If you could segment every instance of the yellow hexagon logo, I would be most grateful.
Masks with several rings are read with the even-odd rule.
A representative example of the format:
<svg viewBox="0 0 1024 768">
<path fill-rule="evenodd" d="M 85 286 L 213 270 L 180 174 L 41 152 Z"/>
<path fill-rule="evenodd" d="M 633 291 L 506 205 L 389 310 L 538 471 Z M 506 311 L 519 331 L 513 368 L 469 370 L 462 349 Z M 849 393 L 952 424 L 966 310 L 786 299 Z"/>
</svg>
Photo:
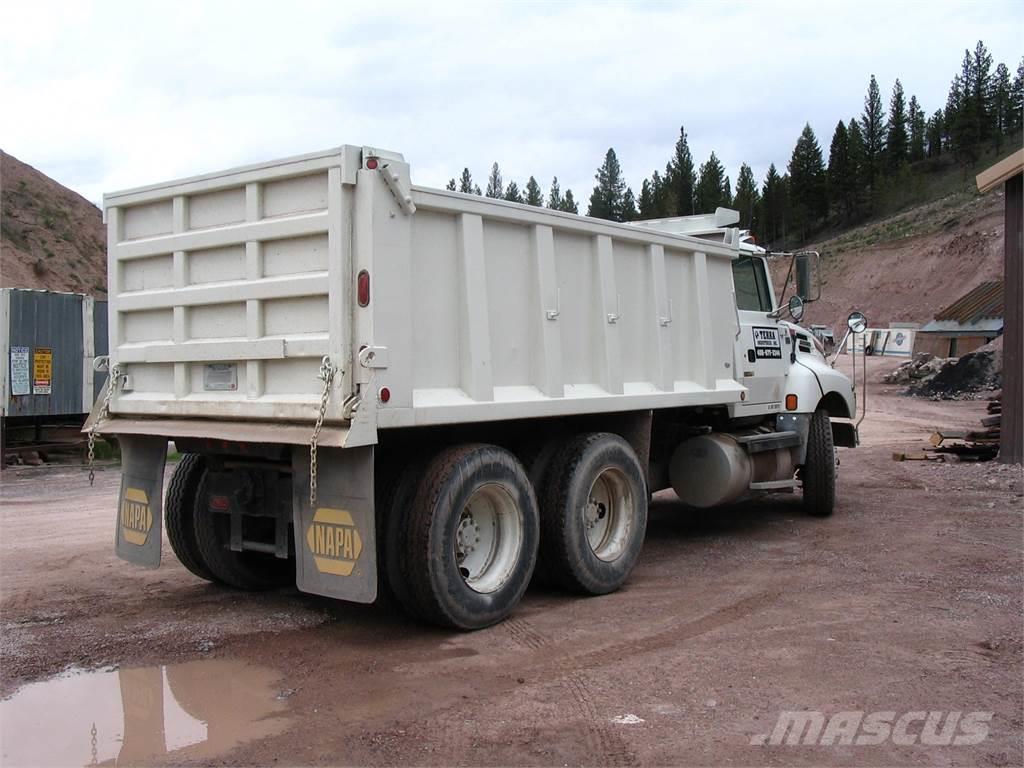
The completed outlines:
<svg viewBox="0 0 1024 768">
<path fill-rule="evenodd" d="M 153 523 L 153 517 L 146 491 L 139 489 L 127 487 L 123 495 L 120 512 L 120 521 L 124 540 L 138 546 L 143 546 L 146 542 Z"/>
<path fill-rule="evenodd" d="M 329 508 L 318 508 L 308 529 L 305 537 L 308 548 L 313 555 L 317 570 L 323 573 L 340 576 L 350 576 L 362 551 L 362 541 L 349 511 Z"/>
</svg>

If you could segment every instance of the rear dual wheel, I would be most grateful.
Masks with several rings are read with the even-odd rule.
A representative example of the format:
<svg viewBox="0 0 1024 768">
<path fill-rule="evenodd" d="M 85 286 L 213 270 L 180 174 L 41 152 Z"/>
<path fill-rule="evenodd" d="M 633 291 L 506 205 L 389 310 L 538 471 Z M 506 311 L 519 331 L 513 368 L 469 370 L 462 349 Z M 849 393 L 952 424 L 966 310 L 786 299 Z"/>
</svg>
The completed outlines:
<svg viewBox="0 0 1024 768">
<path fill-rule="evenodd" d="M 631 572 L 640 554 L 646 530 L 648 495 L 642 467 L 630 445 L 620 436 L 608 433 L 592 433 L 578 436 L 566 444 L 555 456 L 546 474 L 541 497 L 541 558 L 545 568 L 561 586 L 578 593 L 594 595 L 607 594 L 620 588 Z"/>
<path fill-rule="evenodd" d="M 393 592 L 409 613 L 431 623 L 463 630 L 484 628 L 506 618 L 519 602 L 532 576 L 538 547 L 539 517 L 534 491 L 520 462 L 508 451 L 495 446 L 476 444 L 447 448 L 426 464 L 412 493 L 389 510 L 386 572 Z"/>
<path fill-rule="evenodd" d="M 177 465 L 169 482 L 165 505 L 165 520 L 168 539 L 177 558 L 191 573 L 205 580 L 222 583 L 244 590 L 265 590 L 281 586 L 293 580 L 293 564 L 268 554 L 255 552 L 235 552 L 230 549 L 230 515 L 211 512 L 206 504 L 205 481 L 207 470 L 205 459 L 197 454 L 186 454 Z"/>
</svg>

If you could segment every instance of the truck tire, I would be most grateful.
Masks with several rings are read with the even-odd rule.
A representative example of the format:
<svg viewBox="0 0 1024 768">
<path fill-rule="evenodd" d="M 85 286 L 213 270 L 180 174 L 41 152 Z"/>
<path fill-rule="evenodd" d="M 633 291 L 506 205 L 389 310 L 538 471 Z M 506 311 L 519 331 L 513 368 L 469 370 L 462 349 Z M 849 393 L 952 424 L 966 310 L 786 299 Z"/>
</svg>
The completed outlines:
<svg viewBox="0 0 1024 768">
<path fill-rule="evenodd" d="M 536 561 L 539 533 L 539 517 L 535 495 L 522 464 L 508 451 L 493 445 L 472 444 L 445 449 L 427 464 L 407 512 L 405 523 L 398 536 L 403 584 L 408 589 L 403 602 L 409 613 L 433 624 L 463 630 L 475 630 L 495 624 L 508 616 L 517 605 L 530 581 Z"/>
<path fill-rule="evenodd" d="M 541 499 L 541 557 L 547 569 L 561 586 L 575 592 L 592 595 L 607 594 L 620 588 L 635 565 L 642 547 L 646 530 L 649 496 L 642 468 L 631 446 L 620 436 L 608 433 L 592 433 L 579 436 L 566 444 L 556 456 L 547 475 Z"/>
<path fill-rule="evenodd" d="M 168 540 L 176 557 L 186 569 L 199 578 L 209 581 L 216 580 L 203 560 L 195 537 L 194 520 L 199 488 L 206 469 L 204 460 L 197 454 L 185 454 L 175 468 L 169 481 L 165 505 L 165 522 Z"/>
<path fill-rule="evenodd" d="M 423 460 L 408 463 L 394 476 L 385 479 L 377 495 L 378 547 L 378 603 L 389 606 L 395 604 L 406 606 L 411 600 L 408 587 L 408 578 L 403 567 L 403 558 L 401 552 L 401 537 L 408 523 L 408 510 L 423 473 Z"/>
<path fill-rule="evenodd" d="M 294 561 L 280 559 L 271 554 L 250 551 L 236 552 L 229 548 L 230 534 L 230 515 L 211 512 L 201 502 L 205 498 L 204 483 L 200 483 L 194 525 L 195 537 L 201 557 L 215 579 L 229 586 L 248 591 L 263 591 L 294 583 Z"/>
<path fill-rule="evenodd" d="M 825 517 L 833 514 L 835 502 L 835 482 L 836 476 L 835 455 L 830 421 L 826 410 L 820 409 L 815 411 L 811 418 L 808 436 L 807 453 L 805 463 L 800 470 L 800 477 L 803 487 L 803 503 L 805 511 L 812 516 Z"/>
</svg>

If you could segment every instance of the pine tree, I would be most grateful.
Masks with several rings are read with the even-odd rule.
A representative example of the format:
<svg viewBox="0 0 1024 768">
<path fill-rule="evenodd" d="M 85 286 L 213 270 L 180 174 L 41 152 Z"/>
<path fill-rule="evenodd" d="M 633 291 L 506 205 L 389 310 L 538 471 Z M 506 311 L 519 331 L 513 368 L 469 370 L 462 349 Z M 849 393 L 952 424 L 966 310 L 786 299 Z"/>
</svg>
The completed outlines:
<svg viewBox="0 0 1024 768">
<path fill-rule="evenodd" d="M 848 181 L 845 187 L 845 206 L 850 216 L 856 218 L 862 213 L 868 200 L 867 173 L 866 169 L 867 159 L 866 149 L 860 125 L 856 118 L 851 118 L 848 124 Z"/>
<path fill-rule="evenodd" d="M 707 161 L 701 164 L 695 189 L 695 209 L 700 213 L 713 213 L 717 207 L 729 205 L 724 199 L 725 183 L 725 174 L 723 166 L 713 151 Z"/>
<path fill-rule="evenodd" d="M 905 97 L 901 81 L 896 79 L 890 102 L 889 115 L 886 131 L 885 159 L 888 172 L 893 173 L 906 161 L 908 149 L 907 114 Z"/>
<path fill-rule="evenodd" d="M 762 207 L 760 239 L 772 245 L 778 244 L 785 249 L 786 213 L 787 213 L 786 184 L 778 174 L 775 165 L 771 164 L 766 176 L 762 192 Z"/>
<path fill-rule="evenodd" d="M 460 181 L 458 191 L 467 194 L 474 194 L 474 186 L 471 174 L 468 168 L 464 168 L 460 178 Z"/>
<path fill-rule="evenodd" d="M 760 203 L 760 196 L 754 176 L 749 165 L 743 163 L 738 174 L 735 197 L 733 201 L 733 207 L 740 212 L 739 227 L 743 229 L 755 230 L 758 225 L 754 215 Z"/>
<path fill-rule="evenodd" d="M 652 193 L 654 200 L 654 218 L 666 218 L 678 215 L 679 206 L 676 200 L 675 194 L 666 180 L 656 169 L 652 175 Z"/>
<path fill-rule="evenodd" d="M 722 206 L 728 208 L 733 208 L 733 197 L 732 193 L 731 180 L 729 176 L 725 176 L 722 188 Z"/>
<path fill-rule="evenodd" d="M 673 155 L 666 169 L 664 180 L 671 193 L 676 206 L 673 210 L 665 212 L 664 216 L 686 216 L 695 214 L 695 192 L 696 178 L 692 156 L 688 144 L 687 136 L 684 126 L 680 126 L 680 134 L 675 146 Z"/>
<path fill-rule="evenodd" d="M 810 124 L 806 124 L 794 148 L 788 168 L 790 180 L 790 198 L 793 210 L 794 227 L 803 241 L 816 224 L 826 216 L 828 209 L 825 169 L 821 150 Z"/>
<path fill-rule="evenodd" d="M 446 186 L 446 190 L 451 191 L 456 191 L 457 187 L 457 183 L 455 178 L 451 178 Z"/>
<path fill-rule="evenodd" d="M 564 203 L 557 177 L 556 175 L 552 180 L 547 205 L 548 208 L 554 210 L 561 210 Z"/>
<path fill-rule="evenodd" d="M 563 201 L 562 211 L 575 214 L 579 214 L 578 205 L 571 189 L 567 189 Z"/>
<path fill-rule="evenodd" d="M 991 103 L 992 83 L 992 76 L 991 72 L 992 58 L 983 42 L 979 40 L 972 56 L 974 80 L 970 96 L 973 100 L 975 117 L 977 123 L 976 132 L 979 141 L 985 141 L 991 138 L 994 132 L 994 122 Z"/>
<path fill-rule="evenodd" d="M 591 196 L 587 215 L 593 217 L 616 221 L 622 221 L 623 201 L 626 185 L 622 175 L 621 167 L 613 148 L 609 148 L 604 161 L 595 174 L 595 178 L 598 183 L 594 188 Z"/>
<path fill-rule="evenodd" d="M 525 200 L 526 204 L 538 207 L 542 207 L 544 203 L 543 193 L 535 177 L 531 175 L 527 183 Z"/>
<path fill-rule="evenodd" d="M 850 217 L 848 186 L 851 181 L 849 149 L 849 134 L 844 123 L 840 120 L 835 129 L 830 146 L 830 151 L 826 177 L 827 175 L 828 198 L 836 208 L 836 212 L 845 217 Z"/>
<path fill-rule="evenodd" d="M 993 141 L 997 153 L 999 153 L 1004 139 L 1010 132 L 1010 128 L 1012 117 L 1010 99 L 1011 82 L 1008 69 L 1005 64 L 1001 63 L 997 66 L 992 82 L 992 92 L 990 98 L 994 122 Z"/>
<path fill-rule="evenodd" d="M 654 212 L 655 200 L 652 190 L 652 183 L 647 179 L 643 179 L 638 205 L 638 215 L 641 220 L 645 220 L 657 218 Z"/>
<path fill-rule="evenodd" d="M 868 90 L 864 103 L 864 111 L 861 117 L 861 126 L 865 152 L 864 174 L 867 187 L 873 191 L 877 176 L 881 169 L 881 164 L 884 147 L 884 136 L 885 114 L 882 107 L 879 88 L 876 78 L 872 73 L 870 80 Z"/>
<path fill-rule="evenodd" d="M 925 116 L 915 96 L 911 95 L 908 110 L 908 117 L 910 132 L 908 157 L 911 162 L 916 162 L 925 159 L 925 143 L 926 125 Z"/>
<path fill-rule="evenodd" d="M 621 221 L 628 222 L 637 220 L 638 214 L 635 198 L 631 188 L 627 187 L 626 192 L 624 193 L 622 206 Z"/>
<path fill-rule="evenodd" d="M 1024 58 L 1022 58 L 1010 89 L 1010 116 L 1009 127 L 1012 132 L 1018 129 L 1024 124 Z"/>
<path fill-rule="evenodd" d="M 942 109 L 936 111 L 928 121 L 926 127 L 926 132 L 927 154 L 929 158 L 941 156 L 943 147 L 944 123 Z"/>
<path fill-rule="evenodd" d="M 978 101 L 974 96 L 976 88 L 977 76 L 974 59 L 970 52 L 965 50 L 960 73 L 954 77 L 947 100 L 946 113 L 946 125 L 952 150 L 955 158 L 961 162 L 974 164 L 978 157 L 978 146 L 982 138 L 979 128 L 984 119 L 978 114 Z"/>
<path fill-rule="evenodd" d="M 525 203 L 524 199 L 515 181 L 511 181 L 508 185 L 505 192 L 504 198 L 506 201 L 518 203 Z"/>
<path fill-rule="evenodd" d="M 492 166 L 485 192 L 485 196 L 491 198 L 500 199 L 505 197 L 505 189 L 503 183 L 502 176 L 497 161 Z"/>
</svg>

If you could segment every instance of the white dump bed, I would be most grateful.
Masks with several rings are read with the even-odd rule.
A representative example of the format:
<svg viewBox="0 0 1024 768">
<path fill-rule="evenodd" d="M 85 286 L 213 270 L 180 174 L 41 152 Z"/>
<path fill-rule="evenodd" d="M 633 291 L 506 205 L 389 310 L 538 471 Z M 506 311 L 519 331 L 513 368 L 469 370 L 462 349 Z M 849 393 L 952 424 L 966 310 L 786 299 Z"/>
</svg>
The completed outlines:
<svg viewBox="0 0 1024 768">
<path fill-rule="evenodd" d="M 359 442 L 372 442 L 378 428 L 737 402 L 744 389 L 734 378 L 733 344 L 737 328 L 731 268 L 736 249 L 727 245 L 462 194 L 410 186 L 409 168 L 397 154 L 346 145 L 340 149 L 107 196 L 111 360 L 126 377 L 110 405 L 115 416 L 311 424 L 316 416 L 323 385 L 317 375 L 325 354 L 339 370 L 328 399 L 327 422 L 340 429 L 351 419 Z M 369 304 L 360 307 L 356 285 L 363 270 L 369 279 Z"/>
</svg>

